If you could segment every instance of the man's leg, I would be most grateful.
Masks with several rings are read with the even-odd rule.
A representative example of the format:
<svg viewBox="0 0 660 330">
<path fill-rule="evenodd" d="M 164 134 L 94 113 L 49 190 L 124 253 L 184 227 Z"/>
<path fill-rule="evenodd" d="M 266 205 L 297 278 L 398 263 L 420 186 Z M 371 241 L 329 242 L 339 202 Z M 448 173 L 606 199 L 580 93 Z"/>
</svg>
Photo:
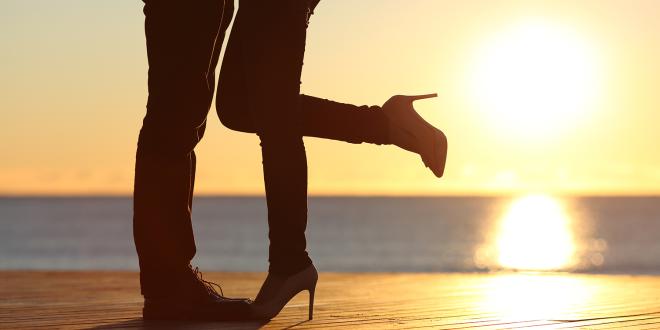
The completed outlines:
<svg viewBox="0 0 660 330">
<path fill-rule="evenodd" d="M 142 293 L 147 297 L 159 296 L 174 289 L 172 283 L 189 271 L 188 266 L 196 251 L 191 222 L 192 193 L 194 181 L 195 163 L 194 147 L 203 136 L 206 120 L 214 89 L 214 71 L 224 34 L 232 15 L 233 7 L 231 0 L 177 1 L 145 0 L 145 28 L 149 65 L 148 98 L 147 111 L 139 137 L 136 160 L 134 195 L 134 237 L 140 264 Z"/>
</svg>

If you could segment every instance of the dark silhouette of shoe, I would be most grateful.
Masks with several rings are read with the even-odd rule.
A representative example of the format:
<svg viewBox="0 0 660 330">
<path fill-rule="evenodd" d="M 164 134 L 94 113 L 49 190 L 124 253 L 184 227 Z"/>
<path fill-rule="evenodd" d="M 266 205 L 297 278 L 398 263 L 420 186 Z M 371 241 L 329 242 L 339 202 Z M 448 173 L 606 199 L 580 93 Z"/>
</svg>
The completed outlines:
<svg viewBox="0 0 660 330">
<path fill-rule="evenodd" d="M 381 107 L 389 121 L 390 134 L 393 144 L 405 149 L 419 154 L 421 157 L 425 166 L 431 169 L 435 176 L 439 178 L 443 176 L 447 154 L 447 140 L 444 133 L 427 122 L 417 113 L 413 107 L 413 102 L 416 100 L 437 97 L 437 94 L 427 94 L 423 95 L 408 96 L 398 95 L 393 96 Z"/>
<path fill-rule="evenodd" d="M 302 291 L 307 290 L 309 293 L 309 305 L 308 316 L 309 320 L 313 319 L 313 308 L 315 288 L 318 278 L 318 273 L 314 265 L 310 264 L 308 267 L 297 273 L 287 277 L 279 276 L 269 273 L 252 305 L 253 313 L 253 317 L 256 319 L 268 320 L 274 318 L 292 298 Z"/>
<path fill-rule="evenodd" d="M 221 287 L 217 284 L 203 279 L 200 270 L 189 266 L 188 272 L 176 283 L 172 283 L 172 291 L 166 292 L 161 295 L 145 297 L 143 312 L 143 320 L 167 320 L 190 321 L 242 321 L 251 320 L 251 300 L 242 298 L 228 298 L 223 295 Z"/>
</svg>

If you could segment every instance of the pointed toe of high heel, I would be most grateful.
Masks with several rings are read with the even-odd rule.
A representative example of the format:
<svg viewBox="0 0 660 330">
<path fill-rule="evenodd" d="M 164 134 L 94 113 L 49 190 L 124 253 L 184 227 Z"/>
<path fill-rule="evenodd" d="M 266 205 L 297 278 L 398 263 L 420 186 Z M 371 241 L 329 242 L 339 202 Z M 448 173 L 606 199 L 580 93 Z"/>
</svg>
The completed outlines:
<svg viewBox="0 0 660 330">
<path fill-rule="evenodd" d="M 433 153 L 434 157 L 434 166 L 430 167 L 435 176 L 439 178 L 443 176 L 445 168 L 446 163 L 447 153 L 448 144 L 446 136 L 441 130 L 435 129 L 436 131 L 434 134 L 434 149 Z"/>
</svg>

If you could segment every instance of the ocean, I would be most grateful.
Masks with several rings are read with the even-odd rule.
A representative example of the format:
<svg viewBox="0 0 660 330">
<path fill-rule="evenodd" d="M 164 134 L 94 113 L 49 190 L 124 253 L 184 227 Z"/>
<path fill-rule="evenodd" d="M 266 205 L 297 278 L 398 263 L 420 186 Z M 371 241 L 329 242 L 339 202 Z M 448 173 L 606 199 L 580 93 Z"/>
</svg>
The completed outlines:
<svg viewBox="0 0 660 330">
<path fill-rule="evenodd" d="M 660 274 L 660 197 L 575 197 L 524 196 L 520 197 L 310 197 L 307 235 L 309 254 L 320 271 L 359 272 L 481 272 L 505 270 L 563 271 L 568 272 L 644 274 Z M 138 270 L 138 264 L 132 237 L 132 199 L 127 197 L 0 197 L 0 269 L 107 270 Z M 261 197 L 196 197 L 193 209 L 193 223 L 197 245 L 197 254 L 193 263 L 206 271 L 266 271 L 268 243 L 265 200 Z"/>
</svg>

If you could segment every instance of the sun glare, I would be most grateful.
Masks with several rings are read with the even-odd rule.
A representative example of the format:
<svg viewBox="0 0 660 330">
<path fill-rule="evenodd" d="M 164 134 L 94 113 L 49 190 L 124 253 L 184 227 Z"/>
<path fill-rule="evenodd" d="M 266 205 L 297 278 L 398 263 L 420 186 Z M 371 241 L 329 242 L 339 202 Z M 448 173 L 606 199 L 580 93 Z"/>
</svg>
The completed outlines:
<svg viewBox="0 0 660 330">
<path fill-rule="evenodd" d="M 596 94 L 598 81 L 596 67 L 597 56 L 587 41 L 568 27 L 539 20 L 529 20 L 517 24 L 497 33 L 478 50 L 470 79 L 470 97 L 481 111 L 487 113 L 489 125 L 511 132 L 522 133 L 527 137 L 550 131 L 555 132 L 575 121 L 589 108 Z"/>
<path fill-rule="evenodd" d="M 570 277 L 558 275 L 505 274 L 493 276 L 489 278 L 484 289 L 485 294 L 484 299 L 479 301 L 479 306 L 484 313 L 493 313 L 503 320 L 512 321 L 535 319 L 571 319 L 579 317 L 579 309 L 588 306 L 597 290 L 579 277 Z"/>
<path fill-rule="evenodd" d="M 500 266 L 511 269 L 530 270 L 560 270 L 570 265 L 573 261 L 575 246 L 569 218 L 558 201 L 550 197 L 539 195 L 531 195 L 515 200 L 510 206 L 507 212 L 501 220 L 497 237 L 497 245 L 498 261 Z"/>
</svg>

